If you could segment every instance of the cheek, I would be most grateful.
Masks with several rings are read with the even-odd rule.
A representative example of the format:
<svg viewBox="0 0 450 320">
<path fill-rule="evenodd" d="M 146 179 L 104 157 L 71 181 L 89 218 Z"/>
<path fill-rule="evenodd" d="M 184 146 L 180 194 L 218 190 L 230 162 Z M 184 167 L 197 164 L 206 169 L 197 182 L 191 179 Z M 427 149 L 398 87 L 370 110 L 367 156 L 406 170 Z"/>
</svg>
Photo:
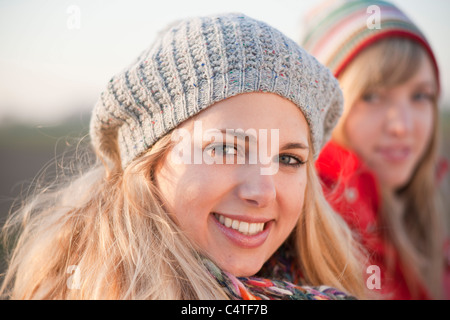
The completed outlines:
<svg viewBox="0 0 450 320">
<path fill-rule="evenodd" d="M 187 165 L 183 168 L 174 166 L 173 170 L 169 173 L 163 170 L 159 176 L 157 176 L 161 191 L 167 202 L 171 212 L 181 229 L 188 232 L 194 230 L 198 230 L 206 225 L 209 214 L 215 202 L 224 194 L 227 187 L 227 175 L 221 174 L 215 170 L 211 170 L 212 166 L 206 167 L 203 165 Z"/>
<path fill-rule="evenodd" d="M 297 175 L 282 179 L 278 180 L 277 196 L 281 211 L 282 214 L 286 214 L 291 222 L 296 221 L 301 213 L 303 208 L 304 202 L 305 191 L 307 185 L 306 168 L 303 168 L 301 172 Z"/>
<path fill-rule="evenodd" d="M 426 112 L 423 112 L 414 116 L 415 123 L 415 131 L 414 129 L 416 144 L 419 148 L 419 152 L 422 153 L 425 151 L 432 138 L 434 125 L 435 121 L 433 111 L 430 107 Z"/>
<path fill-rule="evenodd" d="M 377 140 L 377 138 L 380 134 L 381 130 L 380 122 L 376 114 L 369 115 L 363 112 L 357 111 L 357 107 L 355 105 L 353 112 L 350 112 L 345 122 L 344 127 L 345 138 L 350 148 L 362 157 L 366 158 L 370 156 L 369 153 L 371 149 L 371 143 Z"/>
</svg>

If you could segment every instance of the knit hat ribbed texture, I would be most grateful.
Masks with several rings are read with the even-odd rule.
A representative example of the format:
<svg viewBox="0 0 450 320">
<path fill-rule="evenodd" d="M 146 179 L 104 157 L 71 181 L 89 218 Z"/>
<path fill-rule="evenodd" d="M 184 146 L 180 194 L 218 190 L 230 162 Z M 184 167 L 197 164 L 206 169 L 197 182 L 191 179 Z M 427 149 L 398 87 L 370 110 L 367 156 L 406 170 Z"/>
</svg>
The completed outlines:
<svg viewBox="0 0 450 320">
<path fill-rule="evenodd" d="M 437 62 L 429 43 L 424 35 L 408 16 L 393 4 L 385 1 L 363 0 L 328 0 L 322 2 L 305 15 L 304 20 L 303 36 L 300 42 L 302 46 L 322 63 L 329 67 L 335 76 L 339 77 L 345 68 L 363 49 L 380 40 L 390 37 L 396 37 L 407 38 L 417 42 L 422 45 L 429 55 L 433 63 L 438 81 L 439 81 L 439 72 Z"/>
<path fill-rule="evenodd" d="M 142 154 L 161 138 L 184 121 L 215 103 L 236 95 L 249 92 L 266 92 L 275 93 L 291 101 L 301 109 L 309 125 L 316 158 L 322 146 L 328 139 L 342 111 L 343 97 L 337 81 L 329 70 L 293 41 L 271 26 L 241 14 L 225 14 L 213 16 L 191 18 L 177 22 L 159 34 L 153 45 L 145 51 L 127 68 L 112 78 L 96 104 L 91 119 L 90 133 L 92 142 L 97 151 L 107 157 L 111 137 L 116 137 L 119 145 L 122 168 L 126 167 L 130 162 Z"/>
</svg>

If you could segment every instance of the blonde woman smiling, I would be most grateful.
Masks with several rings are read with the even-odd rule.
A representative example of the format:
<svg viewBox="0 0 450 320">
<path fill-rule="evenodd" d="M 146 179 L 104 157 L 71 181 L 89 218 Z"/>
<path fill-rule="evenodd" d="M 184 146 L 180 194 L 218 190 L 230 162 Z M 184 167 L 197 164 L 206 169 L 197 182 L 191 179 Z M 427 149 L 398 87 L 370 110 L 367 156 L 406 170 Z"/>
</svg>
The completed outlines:
<svg viewBox="0 0 450 320">
<path fill-rule="evenodd" d="M 27 299 L 340 299 L 365 296 L 365 287 L 362 278 L 364 259 L 347 226 L 325 201 L 314 167 L 314 161 L 341 113 L 342 96 L 336 80 L 329 71 L 286 36 L 264 23 L 238 13 L 181 20 L 160 33 L 155 43 L 127 68 L 112 78 L 93 111 L 90 132 L 92 144 L 100 161 L 64 185 L 38 192 L 8 223 L 9 228 L 16 222 L 23 225 L 1 290 L 9 298 Z M 194 159 L 178 155 L 181 131 L 190 135 L 191 156 L 200 151 L 204 161 L 195 163 Z M 271 162 L 250 162 L 253 143 L 263 149 Z M 79 273 L 77 289 L 67 287 L 67 269 L 75 265 Z M 194 137 L 195 123 L 200 123 L 203 130 L 200 143 Z M 216 139 L 202 138 L 213 132 Z M 263 175 L 261 169 L 276 169 Z M 244 136 L 239 131 L 258 133 Z M 264 137 L 260 133 L 276 132 Z"/>
</svg>

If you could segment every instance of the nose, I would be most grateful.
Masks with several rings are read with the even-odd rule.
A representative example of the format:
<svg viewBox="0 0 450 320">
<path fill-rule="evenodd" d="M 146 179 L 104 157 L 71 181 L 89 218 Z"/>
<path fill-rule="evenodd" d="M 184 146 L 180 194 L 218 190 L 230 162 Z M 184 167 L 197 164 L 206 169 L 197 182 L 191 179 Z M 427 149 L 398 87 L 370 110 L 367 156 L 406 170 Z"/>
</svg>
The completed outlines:
<svg viewBox="0 0 450 320">
<path fill-rule="evenodd" d="M 246 204 L 252 206 L 260 208 L 269 206 L 276 198 L 276 190 L 274 178 L 274 175 L 262 175 L 260 171 L 260 167 L 256 165 L 251 166 L 247 166 L 245 174 L 243 174 L 241 182 L 238 186 L 238 195 L 240 199 L 246 202 Z"/>
<path fill-rule="evenodd" d="M 400 101 L 396 101 L 391 104 L 388 109 L 387 114 L 387 131 L 391 134 L 399 137 L 403 136 L 412 130 L 413 123 L 412 118 L 410 106 L 408 101 L 404 100 Z"/>
</svg>

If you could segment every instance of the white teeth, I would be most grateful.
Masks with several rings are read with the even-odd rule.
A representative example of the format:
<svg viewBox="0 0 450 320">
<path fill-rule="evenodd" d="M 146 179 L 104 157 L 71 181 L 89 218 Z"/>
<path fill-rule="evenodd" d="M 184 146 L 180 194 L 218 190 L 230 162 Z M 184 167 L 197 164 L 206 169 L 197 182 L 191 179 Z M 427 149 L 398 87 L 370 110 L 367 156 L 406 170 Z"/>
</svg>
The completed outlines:
<svg viewBox="0 0 450 320">
<path fill-rule="evenodd" d="M 250 224 L 249 227 L 248 232 L 251 234 L 255 233 L 257 225 L 258 224 Z"/>
<path fill-rule="evenodd" d="M 249 229 L 249 224 L 246 222 L 241 222 L 239 226 L 239 227 L 238 231 L 242 233 L 247 234 Z"/>
<path fill-rule="evenodd" d="M 228 228 L 231 228 L 245 235 L 253 235 L 263 231 L 265 223 L 251 223 L 232 219 L 216 213 L 214 213 L 215 216 L 220 223 Z"/>
</svg>

